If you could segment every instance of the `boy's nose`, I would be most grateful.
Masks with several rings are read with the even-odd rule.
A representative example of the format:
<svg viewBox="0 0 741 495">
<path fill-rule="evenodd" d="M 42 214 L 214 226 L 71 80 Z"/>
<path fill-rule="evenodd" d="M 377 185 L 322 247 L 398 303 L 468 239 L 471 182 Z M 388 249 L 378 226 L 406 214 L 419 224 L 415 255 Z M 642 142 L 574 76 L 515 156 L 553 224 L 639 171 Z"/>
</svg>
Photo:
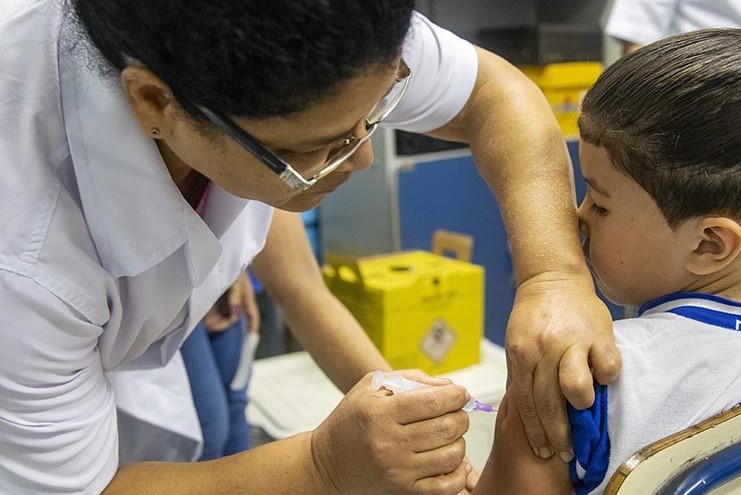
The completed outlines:
<svg viewBox="0 0 741 495">
<path fill-rule="evenodd" d="M 585 206 L 584 202 L 582 202 L 577 211 L 578 219 L 578 223 L 579 229 L 582 235 L 582 248 L 587 250 L 589 243 L 589 227 L 585 218 L 584 210 Z"/>
<path fill-rule="evenodd" d="M 578 222 L 580 230 L 583 234 L 588 235 L 588 229 L 585 218 L 585 208 L 587 208 L 584 199 L 580 204 L 577 209 Z"/>
<path fill-rule="evenodd" d="M 589 235 L 589 231 L 588 227 L 586 223 L 581 216 L 580 216 L 578 220 L 579 229 L 582 235 L 587 236 Z"/>
</svg>

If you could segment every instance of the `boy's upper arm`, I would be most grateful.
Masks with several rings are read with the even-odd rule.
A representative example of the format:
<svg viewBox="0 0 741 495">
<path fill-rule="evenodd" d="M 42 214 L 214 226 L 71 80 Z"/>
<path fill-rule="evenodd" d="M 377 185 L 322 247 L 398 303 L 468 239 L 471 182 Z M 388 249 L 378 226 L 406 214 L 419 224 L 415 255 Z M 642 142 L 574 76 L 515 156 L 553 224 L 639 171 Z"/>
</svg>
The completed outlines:
<svg viewBox="0 0 741 495">
<path fill-rule="evenodd" d="M 541 495 L 570 495 L 574 493 L 569 476 L 569 465 L 556 456 L 546 459 L 539 458 L 534 455 L 527 440 L 514 398 L 511 394 L 505 394 L 498 413 L 492 451 L 473 495 L 496 495 L 500 494 L 515 495 L 530 495 L 534 493 Z"/>
</svg>

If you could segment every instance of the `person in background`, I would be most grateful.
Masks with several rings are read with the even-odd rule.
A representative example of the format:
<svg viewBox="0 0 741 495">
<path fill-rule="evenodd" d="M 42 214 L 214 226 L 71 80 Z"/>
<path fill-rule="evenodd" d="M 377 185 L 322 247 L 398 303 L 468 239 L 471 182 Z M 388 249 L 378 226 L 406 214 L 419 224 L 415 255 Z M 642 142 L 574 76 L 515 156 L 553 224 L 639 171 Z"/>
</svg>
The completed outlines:
<svg viewBox="0 0 741 495">
<path fill-rule="evenodd" d="M 467 393 L 462 387 L 409 371 L 410 377 L 437 385 L 393 396 L 371 389 L 369 372 L 383 365 L 369 342 L 351 329 L 331 333 L 322 328 L 334 315 L 322 312 L 303 345 L 347 395 L 316 430 L 206 463 L 134 462 L 118 469 L 116 411 L 121 399 L 108 377 L 128 369 L 145 373 L 172 363 L 183 340 L 256 255 L 286 233 L 279 225 L 280 211 L 307 211 L 373 161 L 369 139 L 381 124 L 468 143 L 482 176 L 497 196 L 511 242 L 518 287 L 506 335 L 511 383 L 533 450 L 543 457 L 572 458 L 564 397 L 581 408 L 593 402 L 592 378 L 609 383 L 621 368 L 607 309 L 597 296 L 580 247 L 571 172 L 565 145 L 549 106 L 539 89 L 512 65 L 442 29 L 414 11 L 411 0 L 294 2 L 276 1 L 6 0 L 0 4 L 0 210 L 14 212 L 0 219 L 0 301 L 4 318 L 0 333 L 0 492 L 158 493 L 459 493 L 465 486 L 469 468 L 464 461 Z M 276 266 L 285 268 L 282 280 L 297 309 L 317 302 L 314 285 L 305 286 L 291 261 L 293 236 L 275 243 Z M 207 193 L 209 202 L 200 215 L 195 211 Z M 308 318 L 296 311 L 293 321 Z"/>
<path fill-rule="evenodd" d="M 251 280 L 246 273 L 242 273 L 196 326 L 180 348 L 201 430 L 203 442 L 200 460 L 209 460 L 244 451 L 249 447 L 249 428 L 245 412 L 247 405 L 247 380 L 240 380 L 239 384 L 234 383 L 240 365 L 249 367 L 249 363 L 241 364 L 245 345 L 255 348 L 249 341 L 254 341 L 260 330 L 260 317 Z"/>
<path fill-rule="evenodd" d="M 646 46 L 618 60 L 603 73 L 584 97 L 580 119 L 580 164 L 588 189 L 579 211 L 585 251 L 600 289 L 614 303 L 640 306 L 638 318 L 615 321 L 615 335 L 624 360 L 621 376 L 612 386 L 596 385 L 597 400 L 590 409 L 569 411 L 577 457 L 569 464 L 536 458 L 529 450 L 515 402 L 507 391 L 499 411 L 493 449 L 474 494 L 572 494 L 601 493 L 618 466 L 644 446 L 741 403 L 741 331 L 741 130 L 741 29 L 708 29 L 673 36 Z"/>
<path fill-rule="evenodd" d="M 107 372 L 117 398 L 120 437 L 119 457 L 129 463 L 151 460 L 181 461 L 213 459 L 244 450 L 248 447 L 247 430 L 248 426 L 244 411 L 247 399 L 246 382 L 232 391 L 236 371 L 241 368 L 242 338 L 247 323 L 250 332 L 261 323 L 251 281 L 240 274 L 227 292 L 221 296 L 186 341 L 173 361 L 164 368 Z M 265 245 L 252 261 L 249 270 L 261 284 L 299 344 L 310 352 L 337 387 L 345 393 L 353 387 L 352 374 L 362 375 L 366 369 L 391 370 L 390 366 L 371 342 L 355 318 L 327 288 L 301 220 L 295 213 L 276 210 L 272 217 Z M 212 348 L 207 327 L 213 327 L 218 340 L 221 328 L 230 331 L 224 344 Z M 171 390 L 190 390 L 187 398 L 175 398 Z M 467 485 L 471 489 L 478 473 L 469 470 Z M 333 359 L 336 354 L 352 356 L 348 363 Z"/>
<path fill-rule="evenodd" d="M 623 54 L 631 52 L 641 46 L 671 35 L 709 27 L 741 27 L 741 0 L 614 0 L 605 30 L 607 34 L 619 40 L 622 44 Z"/>
</svg>

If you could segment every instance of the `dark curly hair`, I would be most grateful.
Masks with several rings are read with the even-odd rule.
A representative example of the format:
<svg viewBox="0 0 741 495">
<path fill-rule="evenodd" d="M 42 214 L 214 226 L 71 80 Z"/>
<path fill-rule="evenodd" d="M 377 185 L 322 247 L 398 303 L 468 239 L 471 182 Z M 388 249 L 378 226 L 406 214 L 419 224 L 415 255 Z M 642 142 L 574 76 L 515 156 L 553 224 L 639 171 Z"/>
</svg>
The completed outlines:
<svg viewBox="0 0 741 495">
<path fill-rule="evenodd" d="M 194 119 L 201 119 L 193 104 L 202 105 L 226 115 L 257 118 L 285 115 L 301 111 L 348 79 L 389 63 L 397 57 L 410 24 L 414 0 L 68 0 L 74 17 L 83 33 L 100 53 L 108 72 L 119 73 L 127 64 L 126 57 L 140 61 L 169 86 L 175 97 Z"/>
<path fill-rule="evenodd" d="M 696 216 L 711 214 L 721 214 L 741 219 L 741 29 L 706 29 L 673 36 L 646 46 L 620 59 L 606 70 L 588 91 L 583 101 L 579 123 L 581 138 L 588 143 L 605 148 L 614 166 L 636 180 L 654 199 L 671 227 L 675 228 L 683 221 Z"/>
</svg>

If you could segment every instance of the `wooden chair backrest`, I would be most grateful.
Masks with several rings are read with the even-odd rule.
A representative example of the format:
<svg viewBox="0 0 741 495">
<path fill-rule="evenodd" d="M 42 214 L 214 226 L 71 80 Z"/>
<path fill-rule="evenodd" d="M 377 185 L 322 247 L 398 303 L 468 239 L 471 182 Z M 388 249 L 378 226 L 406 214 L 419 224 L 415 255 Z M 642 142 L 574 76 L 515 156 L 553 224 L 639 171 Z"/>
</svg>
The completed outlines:
<svg viewBox="0 0 741 495">
<path fill-rule="evenodd" d="M 704 469 L 712 468 L 713 454 L 735 456 L 730 462 L 724 461 L 736 473 L 730 476 L 736 480 L 723 485 L 722 491 L 713 491 L 712 494 L 728 493 L 741 494 L 741 446 L 741 405 L 712 417 L 700 423 L 648 445 L 637 452 L 621 465 L 611 478 L 604 492 L 605 495 L 632 495 L 708 493 L 704 491 L 675 490 L 671 488 L 685 474 L 699 468 L 704 462 Z"/>
</svg>

